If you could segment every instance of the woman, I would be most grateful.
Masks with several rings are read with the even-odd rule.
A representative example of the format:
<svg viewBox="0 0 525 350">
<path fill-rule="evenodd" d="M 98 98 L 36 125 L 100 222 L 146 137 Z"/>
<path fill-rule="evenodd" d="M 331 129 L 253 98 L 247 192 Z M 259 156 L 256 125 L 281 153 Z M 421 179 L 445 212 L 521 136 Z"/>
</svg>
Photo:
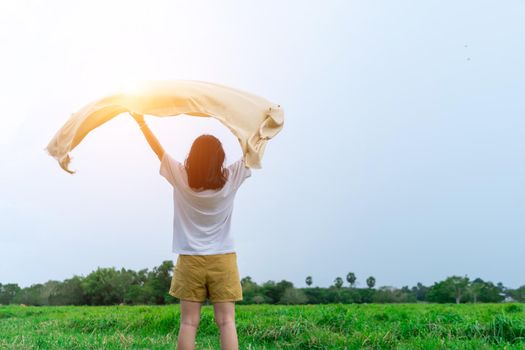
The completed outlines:
<svg viewBox="0 0 525 350">
<path fill-rule="evenodd" d="M 196 332 L 199 324 L 202 303 L 208 299 L 213 303 L 215 320 L 220 330 L 221 349 L 239 349 L 235 322 L 235 302 L 243 299 L 233 239 L 230 234 L 231 218 L 236 191 L 246 178 L 251 176 L 251 168 L 245 167 L 243 157 L 226 168 L 223 167 L 225 154 L 220 141 L 212 135 L 201 135 L 193 143 L 187 158 L 183 164 L 171 157 L 162 147 L 145 122 L 143 116 L 132 113 L 149 144 L 161 162 L 160 172 L 174 188 L 173 252 L 179 254 L 170 287 L 169 294 L 180 299 L 181 319 L 178 340 L 178 349 L 194 349 Z"/>
</svg>

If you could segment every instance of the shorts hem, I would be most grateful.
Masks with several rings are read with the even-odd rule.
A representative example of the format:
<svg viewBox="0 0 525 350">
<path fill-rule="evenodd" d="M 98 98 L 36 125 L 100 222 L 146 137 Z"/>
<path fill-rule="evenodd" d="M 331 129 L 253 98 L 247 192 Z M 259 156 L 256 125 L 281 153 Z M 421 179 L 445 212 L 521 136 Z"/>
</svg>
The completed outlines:
<svg viewBox="0 0 525 350">
<path fill-rule="evenodd" d="M 198 300 L 184 297 L 182 297 L 176 293 L 172 291 L 169 291 L 168 294 L 180 300 L 190 301 L 195 302 L 200 302 L 204 303 L 206 300 L 207 299 L 202 300 Z"/>
<path fill-rule="evenodd" d="M 240 298 L 242 299 L 234 298 L 229 298 L 231 299 L 227 299 L 211 300 L 210 298 L 210 302 L 212 303 L 227 302 L 232 302 L 241 301 L 244 299 Z"/>
</svg>

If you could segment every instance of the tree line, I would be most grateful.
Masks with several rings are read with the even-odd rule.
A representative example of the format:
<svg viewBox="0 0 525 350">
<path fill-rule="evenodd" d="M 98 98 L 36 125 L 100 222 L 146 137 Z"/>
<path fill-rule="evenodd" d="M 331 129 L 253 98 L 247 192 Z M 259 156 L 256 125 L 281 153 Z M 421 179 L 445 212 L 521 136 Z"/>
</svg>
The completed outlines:
<svg viewBox="0 0 525 350">
<path fill-rule="evenodd" d="M 468 303 L 513 301 L 525 302 L 525 285 L 515 289 L 506 288 L 501 282 L 496 284 L 478 278 L 471 280 L 465 276 L 451 276 L 430 286 L 419 283 L 412 287 L 406 286 L 399 288 L 388 286 L 376 287 L 376 279 L 372 276 L 365 278 L 366 288 L 357 288 L 357 276 L 350 271 L 346 277 L 347 286 L 342 277 L 335 277 L 333 285 L 326 287 L 312 287 L 313 281 L 312 275 L 305 278 L 306 288 L 296 288 L 292 282 L 284 280 L 278 282 L 271 280 L 258 285 L 250 276 L 242 278 L 243 300 L 237 304 L 308 304 L 349 303 L 412 303 L 421 302 L 444 303 Z M 128 305 L 151 304 L 159 305 L 179 303 L 178 299 L 168 294 L 172 277 L 173 261 L 167 260 L 150 271 L 146 269 L 135 271 L 130 269 L 98 268 L 84 277 L 75 275 L 63 281 L 50 280 L 45 283 L 38 283 L 21 289 L 16 283 L 0 284 L 0 304 L 49 305 L 110 305 L 123 304 Z"/>
</svg>

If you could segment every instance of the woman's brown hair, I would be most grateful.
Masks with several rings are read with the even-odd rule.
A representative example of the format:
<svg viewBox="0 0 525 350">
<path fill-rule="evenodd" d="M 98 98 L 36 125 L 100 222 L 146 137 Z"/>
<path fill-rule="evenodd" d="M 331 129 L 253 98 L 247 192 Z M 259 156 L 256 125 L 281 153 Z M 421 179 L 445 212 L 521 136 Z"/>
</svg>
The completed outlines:
<svg viewBox="0 0 525 350">
<path fill-rule="evenodd" d="M 195 190 L 204 189 L 221 189 L 224 185 L 227 179 L 227 173 L 223 166 L 225 158 L 225 153 L 223 149 L 222 144 L 214 135 L 204 134 L 195 139 L 191 147 L 189 154 L 184 163 L 188 177 L 188 183 L 191 188 Z"/>
</svg>

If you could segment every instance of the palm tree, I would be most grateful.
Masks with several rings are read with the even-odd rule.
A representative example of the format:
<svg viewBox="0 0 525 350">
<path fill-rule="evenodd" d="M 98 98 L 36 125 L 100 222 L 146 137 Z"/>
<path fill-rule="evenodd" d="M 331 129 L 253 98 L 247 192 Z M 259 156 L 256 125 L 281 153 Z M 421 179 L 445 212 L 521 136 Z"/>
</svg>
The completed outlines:
<svg viewBox="0 0 525 350">
<path fill-rule="evenodd" d="M 337 277 L 334 281 L 335 285 L 336 288 L 340 289 L 342 287 L 343 283 L 343 279 L 341 277 Z"/>
<path fill-rule="evenodd" d="M 312 278 L 311 276 L 307 276 L 305 281 L 308 287 L 311 286 L 312 282 Z"/>
<path fill-rule="evenodd" d="M 347 282 L 349 283 L 352 288 L 354 287 L 356 280 L 356 276 L 353 272 L 349 272 L 346 277 Z"/>
<path fill-rule="evenodd" d="M 240 280 L 242 286 L 245 286 L 247 284 L 253 283 L 253 282 L 250 276 L 247 276 L 243 278 L 242 277 L 241 282 Z"/>
<path fill-rule="evenodd" d="M 367 278 L 366 282 L 368 287 L 371 289 L 375 286 L 376 280 L 373 276 L 371 276 Z"/>
</svg>

